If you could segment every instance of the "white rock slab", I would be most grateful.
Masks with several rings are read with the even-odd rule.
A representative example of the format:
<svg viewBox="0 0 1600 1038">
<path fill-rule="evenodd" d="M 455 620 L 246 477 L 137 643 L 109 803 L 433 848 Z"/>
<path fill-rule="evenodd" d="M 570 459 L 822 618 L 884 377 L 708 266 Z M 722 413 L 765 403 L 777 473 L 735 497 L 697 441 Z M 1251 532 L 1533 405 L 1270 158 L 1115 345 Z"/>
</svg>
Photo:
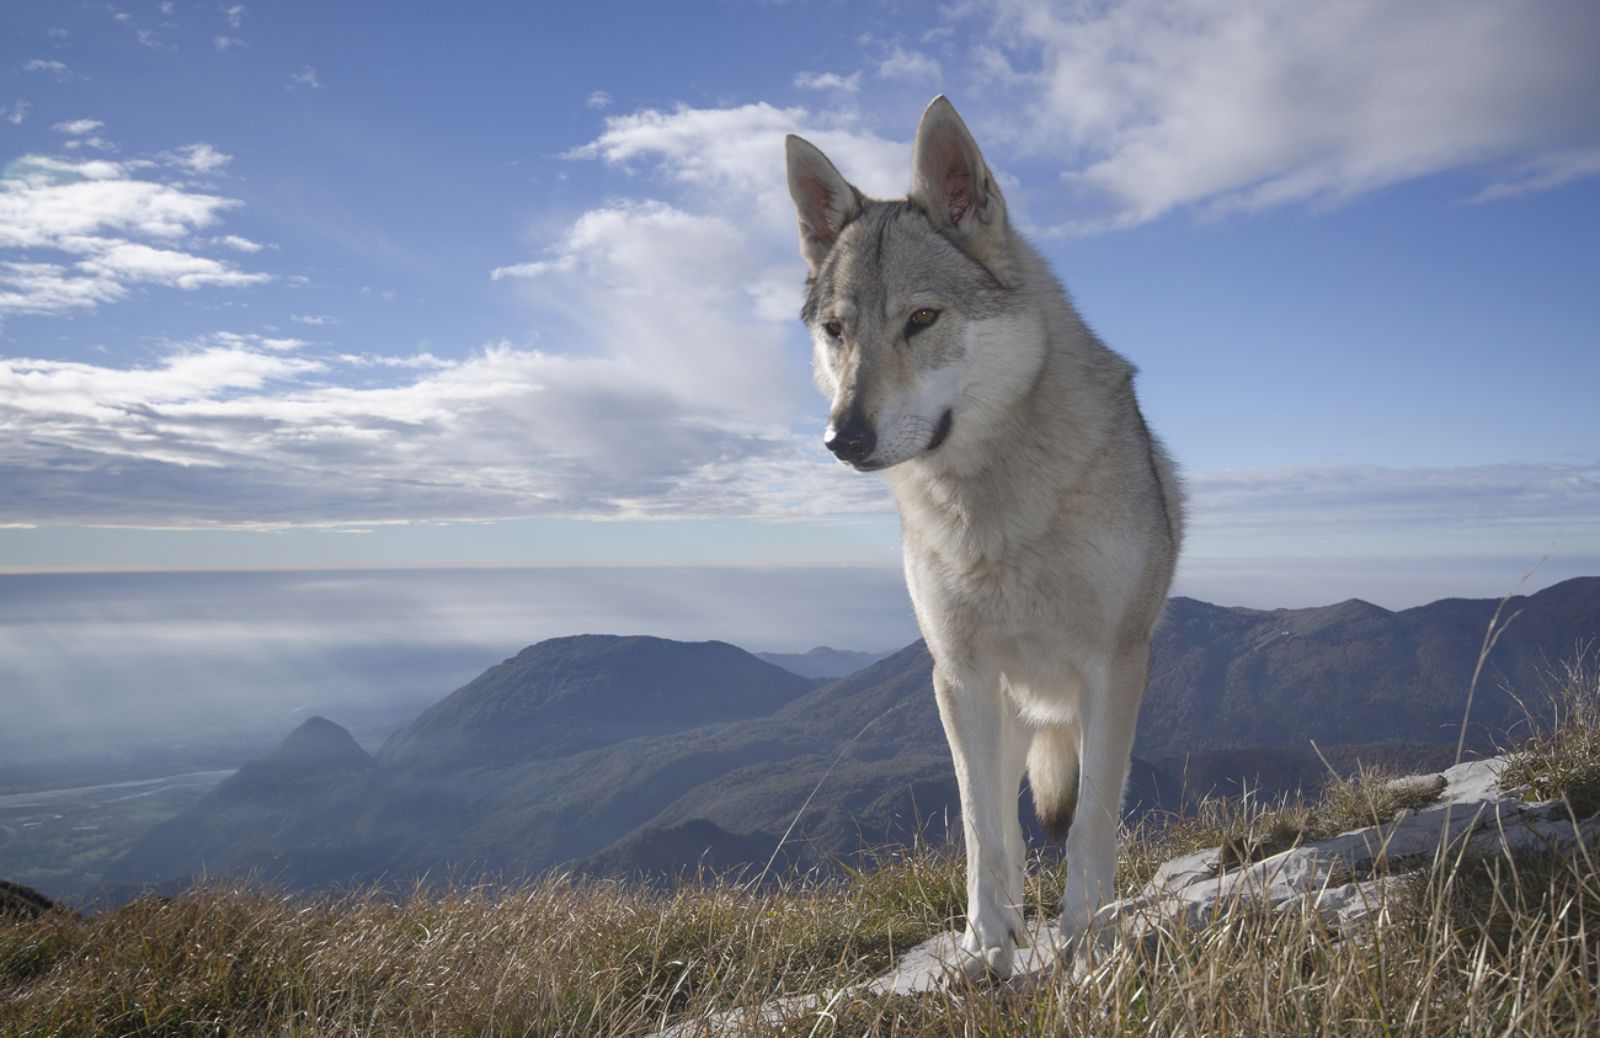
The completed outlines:
<svg viewBox="0 0 1600 1038">
<path fill-rule="evenodd" d="M 1243 900 L 1286 912 L 1308 904 L 1340 932 L 1353 932 L 1385 908 L 1395 874 L 1429 866 L 1441 848 L 1491 853 L 1509 850 L 1565 847 L 1600 834 L 1600 815 L 1575 825 L 1561 801 L 1527 802 L 1524 789 L 1504 790 L 1498 783 L 1508 757 L 1462 763 L 1440 772 L 1395 780 L 1439 796 L 1434 805 L 1400 813 L 1395 818 L 1233 868 L 1222 868 L 1220 847 L 1167 860 L 1138 894 L 1108 907 L 1104 915 L 1130 940 L 1148 939 L 1177 920 L 1197 928 L 1222 906 Z M 916 994 L 959 982 L 964 954 L 953 931 L 936 936 L 900 955 L 893 968 L 873 980 L 830 992 L 781 998 L 758 1008 L 682 1021 L 658 1033 L 659 1038 L 741 1034 L 759 1020 L 774 1022 L 820 1009 L 854 995 Z M 1023 986 L 1049 977 L 1055 971 L 1060 943 L 1053 921 L 1035 921 L 1029 927 L 1030 945 L 1018 951 L 1011 983 Z"/>
</svg>

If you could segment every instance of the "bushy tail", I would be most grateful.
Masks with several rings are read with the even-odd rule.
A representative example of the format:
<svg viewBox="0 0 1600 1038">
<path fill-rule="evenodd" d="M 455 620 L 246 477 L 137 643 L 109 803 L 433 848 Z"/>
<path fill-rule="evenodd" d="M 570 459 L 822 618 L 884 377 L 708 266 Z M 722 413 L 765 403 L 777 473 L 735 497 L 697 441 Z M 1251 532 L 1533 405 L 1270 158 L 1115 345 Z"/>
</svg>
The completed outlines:
<svg viewBox="0 0 1600 1038">
<path fill-rule="evenodd" d="M 1045 725 L 1035 730 L 1027 758 L 1027 771 L 1037 818 L 1054 840 L 1064 839 L 1071 825 L 1077 801 L 1079 766 L 1080 734 L 1077 725 Z"/>
</svg>

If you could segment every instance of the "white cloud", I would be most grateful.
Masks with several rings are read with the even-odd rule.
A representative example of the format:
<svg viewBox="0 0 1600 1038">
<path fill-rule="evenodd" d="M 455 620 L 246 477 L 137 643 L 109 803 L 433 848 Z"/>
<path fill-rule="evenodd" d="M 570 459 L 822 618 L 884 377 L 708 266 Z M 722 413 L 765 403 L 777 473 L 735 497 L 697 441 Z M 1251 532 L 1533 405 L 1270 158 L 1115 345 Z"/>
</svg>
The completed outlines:
<svg viewBox="0 0 1600 1038">
<path fill-rule="evenodd" d="M 225 52 L 232 49 L 242 48 L 247 46 L 243 40 L 223 34 L 215 36 L 212 41 L 214 49 L 218 52 Z"/>
<path fill-rule="evenodd" d="M 564 269 L 558 261 L 531 261 L 522 263 L 498 267 L 491 269 L 491 280 L 497 281 L 507 278 L 529 278 L 536 277 L 547 272 Z"/>
<path fill-rule="evenodd" d="M 732 216 L 695 214 L 657 201 L 612 204 L 583 214 L 551 250 L 549 259 L 498 270 L 497 278 L 516 277 L 521 292 L 547 324 L 596 352 L 648 375 L 649 381 L 686 407 L 782 422 L 791 416 L 805 372 L 800 359 L 784 349 L 790 321 L 774 322 L 762 318 L 748 289 L 750 275 L 770 262 Z M 705 371 L 719 372 L 713 383 L 704 378 Z"/>
<path fill-rule="evenodd" d="M 59 61 L 42 59 L 34 59 L 25 63 L 22 67 L 23 71 L 47 73 L 53 75 L 56 79 L 64 80 L 71 77 L 71 72 L 67 65 Z"/>
<path fill-rule="evenodd" d="M 60 314 L 82 309 L 92 309 L 100 304 L 120 300 L 128 294 L 125 286 L 113 280 L 83 276 L 62 265 L 49 263 L 0 261 L 0 317 L 9 314 Z"/>
<path fill-rule="evenodd" d="M 612 102 L 611 94 L 603 90 L 595 90 L 590 94 L 586 100 L 586 106 L 592 109 L 603 109 L 610 106 Z"/>
<path fill-rule="evenodd" d="M 827 152 L 854 183 L 872 195 L 902 194 L 910 172 L 910 144 L 887 140 L 856 124 L 849 116 L 757 103 L 730 108 L 702 109 L 681 106 L 669 112 L 650 109 L 608 118 L 599 138 L 568 153 L 569 158 L 596 158 L 623 168 L 652 167 L 672 185 L 693 192 L 695 203 L 713 211 L 754 216 L 761 224 L 751 231 L 769 244 L 782 240 L 786 259 L 793 254 L 793 211 L 783 172 L 784 136 L 799 133 Z"/>
<path fill-rule="evenodd" d="M 24 100 L 19 100 L 8 106 L 0 106 L 0 119 L 3 119 L 13 125 L 21 125 L 24 121 L 31 104 Z"/>
<path fill-rule="evenodd" d="M 242 27 L 243 20 L 246 8 L 244 4 L 237 4 L 225 9 L 224 13 L 230 27 L 234 29 L 238 29 Z"/>
<path fill-rule="evenodd" d="M 197 175 L 205 175 L 218 171 L 232 161 L 232 156 L 221 152 L 208 143 L 198 142 L 184 146 L 163 154 L 162 158 L 170 164 Z"/>
<path fill-rule="evenodd" d="M 1600 175 L 1600 146 L 1559 152 L 1543 156 L 1519 166 L 1514 179 L 1498 182 L 1487 187 L 1472 200 L 1477 203 L 1489 202 L 1528 193 L 1553 189 L 1577 180 Z"/>
<path fill-rule="evenodd" d="M 239 286 L 266 281 L 269 275 L 240 271 L 230 263 L 192 254 L 194 234 L 217 223 L 238 201 L 140 177 L 154 165 L 145 161 L 90 160 L 74 162 L 29 155 L 10 164 L 0 185 L 0 250 L 27 250 L 11 260 L 0 254 L 0 313 L 59 314 L 90 308 L 126 297 L 133 285 L 152 284 L 191 290 L 206 286 Z M 46 251 L 63 255 L 46 260 L 37 253 Z"/>
<path fill-rule="evenodd" d="M 1511 6 L 1492 0 L 1423 0 L 1402 4 L 1371 0 L 1309 6 L 1280 0 L 1133 0 L 1113 5 L 1053 5 L 1027 0 L 999 0 L 981 7 L 990 17 L 983 64 L 998 126 L 1017 150 L 1065 160 L 1089 217 L 1077 222 L 1081 230 L 1136 224 L 1187 206 L 1220 213 L 1312 200 L 1334 200 L 1403 180 L 1481 163 L 1592 146 L 1600 135 L 1600 6 L 1580 1 Z"/>
<path fill-rule="evenodd" d="M 118 522 L 125 525 L 240 526 L 544 515 L 612 517 L 765 514 L 781 504 L 783 515 L 882 510 L 882 488 L 823 462 L 815 444 L 798 444 L 780 428 L 752 423 L 724 410 L 687 407 L 646 368 L 619 357 L 569 358 L 497 344 L 459 362 L 422 356 L 310 358 L 271 349 L 266 340 L 232 335 L 178 347 L 154 365 L 131 369 L 42 360 L 0 359 L 0 475 L 10 491 L 0 503 L 0 522 Z M 402 377 L 398 384 L 354 389 L 323 382 L 336 365 L 387 369 Z"/>
<path fill-rule="evenodd" d="M 19 248 L 44 247 L 75 251 L 92 247 L 91 238 L 108 234 L 133 235 L 175 240 L 218 221 L 223 212 L 238 205 L 237 201 L 134 177 L 139 165 L 98 160 L 73 163 L 30 155 L 13 163 L 0 183 L 0 247 Z"/>
<path fill-rule="evenodd" d="M 78 267 L 90 276 L 120 283 L 145 282 L 191 290 L 206 286 L 238 286 L 261 283 L 269 279 L 269 275 L 242 272 L 221 261 L 133 242 L 120 242 L 98 249 L 93 255 L 79 262 Z"/>
<path fill-rule="evenodd" d="M 259 252 L 264 248 L 261 244 L 242 236 L 229 234 L 214 238 L 213 242 L 240 252 L 253 253 Z"/>
<path fill-rule="evenodd" d="M 315 69 L 310 66 L 306 66 L 299 71 L 289 74 L 286 88 L 292 90 L 298 87 L 305 87 L 311 89 L 321 89 L 322 85 Z"/>
<path fill-rule="evenodd" d="M 916 82 L 938 81 L 943 73 L 939 63 L 927 54 L 913 50 L 909 51 L 897 45 L 880 63 L 877 72 L 878 78 Z"/>
<path fill-rule="evenodd" d="M 55 123 L 53 127 L 56 132 L 74 136 L 80 136 L 102 128 L 106 125 L 98 120 L 84 118 L 76 120 Z"/>
<path fill-rule="evenodd" d="M 76 137 L 64 143 L 64 148 L 70 151 L 77 151 L 85 149 L 106 152 L 113 152 L 118 150 L 115 144 L 96 135 Z"/>
<path fill-rule="evenodd" d="M 357 354 L 340 354 L 337 358 L 340 363 L 354 367 L 444 370 L 454 366 L 453 362 L 449 361 L 427 352 L 400 356 L 367 353 Z"/>
<path fill-rule="evenodd" d="M 861 77 L 860 71 L 843 77 L 837 73 L 818 73 L 802 71 L 795 75 L 793 82 L 796 88 L 824 91 L 835 91 L 851 95 L 858 91 Z"/>
<path fill-rule="evenodd" d="M 336 325 L 340 323 L 337 318 L 327 315 L 292 315 L 291 319 L 298 323 L 310 326 L 325 326 Z"/>
</svg>

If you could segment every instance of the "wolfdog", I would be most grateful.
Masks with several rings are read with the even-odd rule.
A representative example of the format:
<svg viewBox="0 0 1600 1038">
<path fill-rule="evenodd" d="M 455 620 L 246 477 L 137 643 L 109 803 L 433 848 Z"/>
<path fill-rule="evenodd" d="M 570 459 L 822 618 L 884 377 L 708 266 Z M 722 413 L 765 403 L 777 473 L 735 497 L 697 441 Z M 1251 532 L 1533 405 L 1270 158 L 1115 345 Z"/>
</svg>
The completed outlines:
<svg viewBox="0 0 1600 1038">
<path fill-rule="evenodd" d="M 916 616 L 934 660 L 933 685 L 958 780 L 966 851 L 968 924 L 960 943 L 967 976 L 1010 975 L 1015 947 L 1027 938 L 1022 915 L 1024 843 L 1016 802 L 1026 773 L 1041 824 L 1066 843 L 1068 875 L 1059 925 L 1063 946 L 1084 950 L 1112 891 L 1121 809 L 1136 720 L 1147 682 L 1151 638 L 1171 581 L 1182 535 L 1182 493 L 1174 466 L 1145 424 L 1133 388 L 1134 367 L 1088 330 L 1042 257 L 1012 228 L 999 186 L 955 108 L 941 95 L 927 107 L 916 132 L 910 193 L 900 201 L 869 199 L 844 179 L 821 150 L 795 135 L 787 138 L 787 173 L 809 275 L 802 315 L 813 337 L 815 381 L 832 402 L 823 443 L 842 463 L 862 472 L 884 472 L 900 511 L 905 575 Z"/>
</svg>

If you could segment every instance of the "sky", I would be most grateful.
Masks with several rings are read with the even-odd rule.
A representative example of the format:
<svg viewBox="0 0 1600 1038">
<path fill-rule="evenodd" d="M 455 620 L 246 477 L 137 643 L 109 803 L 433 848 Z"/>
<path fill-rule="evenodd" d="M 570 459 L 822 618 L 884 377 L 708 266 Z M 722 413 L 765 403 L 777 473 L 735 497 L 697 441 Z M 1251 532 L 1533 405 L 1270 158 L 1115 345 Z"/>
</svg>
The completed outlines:
<svg viewBox="0 0 1600 1038">
<path fill-rule="evenodd" d="M 809 343 L 797 317 L 804 274 L 783 170 L 783 135 L 802 133 L 869 194 L 903 194 L 917 116 L 936 93 L 951 97 L 997 172 L 1018 227 L 1046 252 L 1091 327 L 1137 364 L 1144 412 L 1184 469 L 1192 520 L 1177 589 L 1224 604 L 1313 605 L 1357 595 L 1391 606 L 1507 592 L 1542 558 L 1536 584 L 1600 568 L 1600 27 L 1600 6 L 1589 2 L 1137 0 L 1122 2 L 476 4 L 10 0 L 0 64 L 0 571 L 683 565 L 893 568 L 898 524 L 883 484 L 835 465 L 819 442 L 826 406 L 809 382 Z"/>
</svg>

